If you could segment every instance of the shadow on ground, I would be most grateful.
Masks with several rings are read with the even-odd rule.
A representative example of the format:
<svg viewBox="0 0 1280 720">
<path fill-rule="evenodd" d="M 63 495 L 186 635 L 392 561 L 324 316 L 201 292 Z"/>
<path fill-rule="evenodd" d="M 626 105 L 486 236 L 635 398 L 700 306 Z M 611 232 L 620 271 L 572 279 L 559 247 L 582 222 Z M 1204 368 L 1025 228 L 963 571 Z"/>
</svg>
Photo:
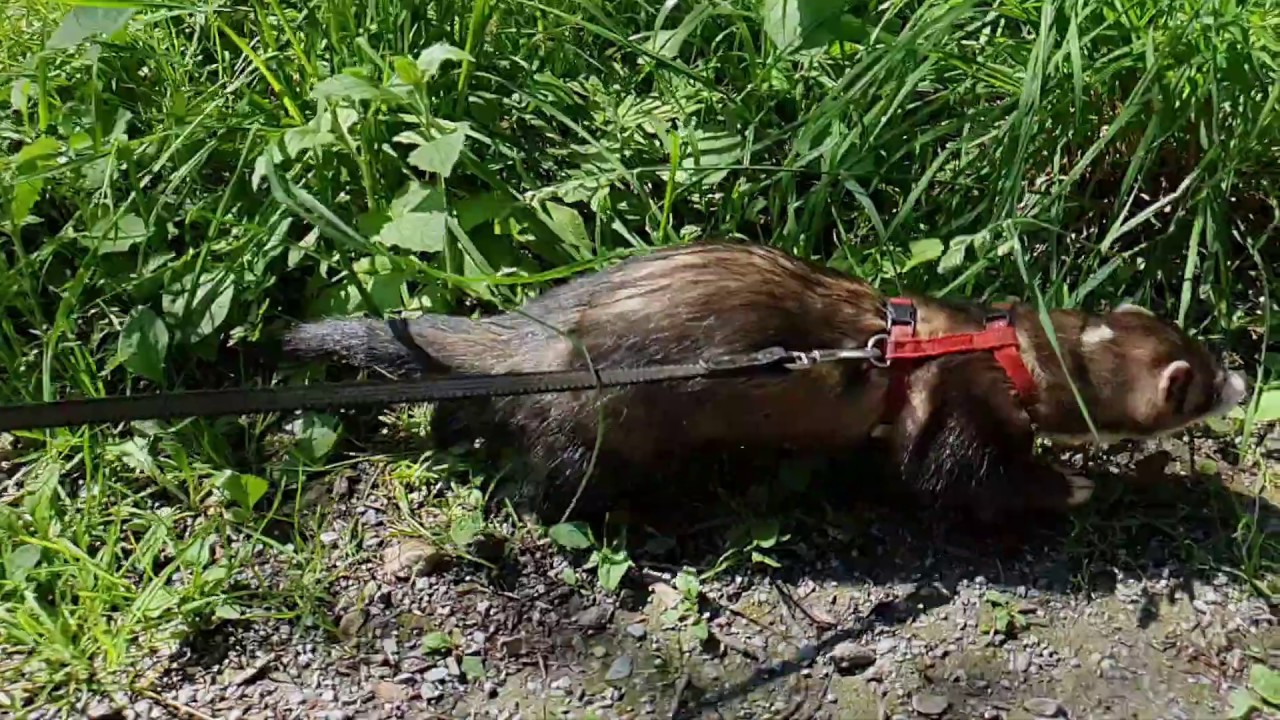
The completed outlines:
<svg viewBox="0 0 1280 720">
<path fill-rule="evenodd" d="M 887 717 L 900 713 L 958 717 L 1016 717 L 1028 700 L 1056 701 L 1070 717 L 1189 717 L 1222 703 L 1224 687 L 1239 680 L 1249 653 L 1280 651 L 1274 599 L 1280 508 L 1255 491 L 1262 480 L 1233 466 L 1216 447 L 1190 461 L 1186 444 L 1144 455 L 1126 447 L 1091 459 L 1087 472 L 1100 487 L 1092 503 L 1073 517 L 1010 518 L 997 528 L 964 524 L 909 504 L 878 481 L 873 465 L 819 467 L 792 463 L 759 475 L 778 479 L 751 484 L 731 472 L 699 494 L 690 485 L 595 528 L 595 537 L 618 537 L 623 526 L 631 568 L 614 594 L 599 589 L 590 548 L 570 552 L 515 526 L 491 567 L 464 560 L 429 575 L 394 577 L 384 567 L 386 552 L 404 541 L 392 528 L 428 511 L 412 503 L 398 509 L 387 499 L 396 481 L 371 470 L 306 542 L 318 542 L 335 527 L 355 533 L 360 550 L 339 560 L 329 592 L 337 601 L 327 612 L 343 638 L 288 627 L 246 630 L 256 638 L 230 652 L 189 645 L 186 664 L 238 677 L 253 656 L 302 654 L 335 689 L 331 701 L 307 695 L 301 708 L 289 683 L 303 671 L 262 674 L 279 689 L 254 690 L 253 703 L 280 711 L 427 712 L 453 717 L 572 715 L 604 717 Z M 456 644 L 444 655 L 421 650 L 428 633 L 446 633 Z M 481 658 L 485 677 L 469 679 L 459 666 L 464 658 Z M 235 707 L 247 690 L 233 688 L 212 710 Z M 675 578 L 687 566 L 702 576 L 693 591 Z M 1010 628 L 987 627 L 1002 602 Z M 1273 603 L 1239 604 L 1243 595 L 1270 597 Z"/>
</svg>

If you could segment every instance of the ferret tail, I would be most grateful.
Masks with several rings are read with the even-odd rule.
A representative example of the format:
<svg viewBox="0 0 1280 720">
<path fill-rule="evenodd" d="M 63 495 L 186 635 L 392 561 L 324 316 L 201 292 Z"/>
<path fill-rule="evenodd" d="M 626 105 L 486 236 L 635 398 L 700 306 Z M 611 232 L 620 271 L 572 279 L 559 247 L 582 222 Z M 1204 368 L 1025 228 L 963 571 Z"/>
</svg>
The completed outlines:
<svg viewBox="0 0 1280 720">
<path fill-rule="evenodd" d="M 431 314 L 413 318 L 394 318 L 382 320 L 366 318 L 335 318 L 302 323 L 285 332 L 283 347 L 286 353 L 303 360 L 322 359 L 335 360 L 358 368 L 379 369 L 396 375 L 426 373 L 436 374 L 457 370 L 471 370 L 482 359 L 474 355 L 482 350 L 487 333 L 478 322 L 462 317 L 439 314 Z"/>
</svg>

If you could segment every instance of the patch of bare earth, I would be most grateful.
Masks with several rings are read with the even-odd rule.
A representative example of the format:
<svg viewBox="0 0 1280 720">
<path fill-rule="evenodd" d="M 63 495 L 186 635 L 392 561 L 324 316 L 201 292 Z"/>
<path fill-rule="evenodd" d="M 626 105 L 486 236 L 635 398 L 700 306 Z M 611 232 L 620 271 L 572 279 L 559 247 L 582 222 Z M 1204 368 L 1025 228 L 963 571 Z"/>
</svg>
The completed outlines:
<svg viewBox="0 0 1280 720">
<path fill-rule="evenodd" d="M 1186 446 L 1175 442 L 1170 457 L 1124 453 L 1090 464 L 1103 492 L 1086 514 L 1007 553 L 972 539 L 933 532 L 906 516 L 866 508 L 795 522 L 775 570 L 730 568 L 684 594 L 672 571 L 685 562 L 705 569 L 724 547 L 703 538 L 633 550 L 634 567 L 616 593 L 600 591 L 584 558 L 515 528 L 505 547 L 490 548 L 495 567 L 443 556 L 423 539 L 389 533 L 398 517 L 377 477 L 356 485 L 323 536 L 342 571 L 332 586 L 331 628 L 318 623 L 257 621 L 221 628 L 206 642 L 174 653 L 156 699 L 130 698 L 115 714 L 132 717 L 307 718 L 401 717 L 580 718 L 720 717 L 727 718 L 1198 718 L 1223 715 L 1229 691 L 1241 684 L 1252 662 L 1280 665 L 1280 640 L 1271 585 L 1250 584 L 1250 562 L 1275 562 L 1273 539 L 1280 529 L 1275 490 L 1260 487 L 1266 480 L 1210 452 L 1221 478 L 1187 478 Z M 1234 535 L 1243 518 L 1264 541 L 1253 553 Z"/>
</svg>

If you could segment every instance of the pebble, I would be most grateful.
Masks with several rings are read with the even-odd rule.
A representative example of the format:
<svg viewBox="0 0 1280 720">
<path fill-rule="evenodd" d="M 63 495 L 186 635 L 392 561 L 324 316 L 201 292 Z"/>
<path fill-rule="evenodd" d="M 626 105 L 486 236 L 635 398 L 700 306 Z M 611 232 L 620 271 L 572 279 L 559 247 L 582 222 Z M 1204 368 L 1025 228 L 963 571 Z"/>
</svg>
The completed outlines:
<svg viewBox="0 0 1280 720">
<path fill-rule="evenodd" d="M 632 674 L 633 666 L 633 661 L 630 655 L 622 655 L 613 661 L 606 675 L 606 681 L 616 681 L 626 679 Z"/>
<path fill-rule="evenodd" d="M 850 641 L 845 641 L 837 645 L 831 652 L 831 659 L 837 670 L 843 674 L 855 673 L 871 666 L 876 663 L 876 654 Z"/>
<path fill-rule="evenodd" d="M 437 666 L 426 672 L 424 678 L 427 682 L 438 683 L 446 681 L 449 676 L 449 672 L 445 667 Z"/>
<path fill-rule="evenodd" d="M 410 694 L 409 688 L 394 682 L 380 681 L 374 686 L 373 690 L 376 697 L 383 702 L 396 703 L 403 702 L 409 698 Z"/>
<path fill-rule="evenodd" d="M 626 629 L 627 634 L 637 639 L 643 639 L 646 633 L 646 629 L 643 623 L 634 623 L 627 626 Z"/>
<path fill-rule="evenodd" d="M 391 577 L 406 579 L 418 572 L 432 573 L 444 566 L 448 555 L 427 541 L 417 538 L 406 538 L 390 546 L 382 553 L 383 572 Z"/>
<path fill-rule="evenodd" d="M 1062 711 L 1061 703 L 1057 700 L 1052 698 L 1031 698 L 1024 702 L 1023 707 L 1029 712 L 1038 717 L 1049 718 L 1057 717 Z"/>
<path fill-rule="evenodd" d="M 928 693 L 916 693 L 911 700 L 911 706 L 918 713 L 929 716 L 935 716 L 940 715 L 947 710 L 950 704 L 949 699 L 943 695 Z"/>
</svg>

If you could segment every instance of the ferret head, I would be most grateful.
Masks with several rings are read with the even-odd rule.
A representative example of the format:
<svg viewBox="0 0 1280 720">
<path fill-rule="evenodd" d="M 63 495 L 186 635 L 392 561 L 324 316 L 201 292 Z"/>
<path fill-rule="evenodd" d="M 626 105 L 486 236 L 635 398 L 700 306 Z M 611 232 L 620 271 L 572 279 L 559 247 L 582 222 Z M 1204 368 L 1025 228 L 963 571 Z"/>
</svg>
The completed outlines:
<svg viewBox="0 0 1280 720">
<path fill-rule="evenodd" d="M 1222 416 L 1240 404 L 1248 394 L 1245 375 L 1228 369 L 1203 343 L 1142 307 L 1123 305 L 1106 314 L 1070 316 L 1075 333 L 1060 326 L 1059 337 L 1067 342 L 1061 347 L 1101 440 L 1142 439 L 1173 433 L 1211 417 Z M 1093 439 L 1055 354 L 1036 352 L 1046 391 L 1038 421 L 1046 434 L 1064 440 L 1089 441 Z"/>
</svg>

